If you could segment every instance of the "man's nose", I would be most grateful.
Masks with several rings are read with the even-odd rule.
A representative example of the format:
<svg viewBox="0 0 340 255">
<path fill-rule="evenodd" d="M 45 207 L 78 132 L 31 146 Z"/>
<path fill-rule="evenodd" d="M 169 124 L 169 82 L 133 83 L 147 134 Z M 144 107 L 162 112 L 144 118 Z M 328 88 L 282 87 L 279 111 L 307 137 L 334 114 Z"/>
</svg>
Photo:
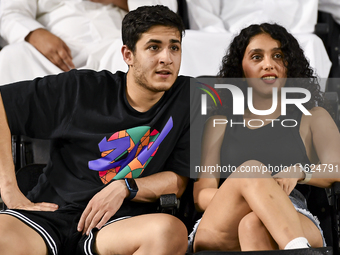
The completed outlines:
<svg viewBox="0 0 340 255">
<path fill-rule="evenodd" d="M 160 54 L 160 60 L 159 58 L 160 63 L 165 64 L 163 65 L 168 65 L 172 64 L 173 60 L 172 62 L 172 58 L 171 53 L 169 49 L 164 49 Z"/>
</svg>

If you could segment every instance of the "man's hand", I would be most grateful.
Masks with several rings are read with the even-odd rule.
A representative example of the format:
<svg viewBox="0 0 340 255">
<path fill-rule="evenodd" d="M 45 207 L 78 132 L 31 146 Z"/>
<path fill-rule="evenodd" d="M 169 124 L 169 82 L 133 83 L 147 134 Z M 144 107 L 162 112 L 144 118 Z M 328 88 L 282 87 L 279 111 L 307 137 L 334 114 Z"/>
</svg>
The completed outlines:
<svg viewBox="0 0 340 255">
<path fill-rule="evenodd" d="M 71 69 L 75 68 L 75 67 L 72 61 L 71 51 L 70 50 L 63 40 L 46 30 L 41 28 L 40 28 L 31 32 L 26 36 L 25 40 L 31 44 L 41 53 L 49 60 L 55 65 L 64 71 L 68 71 Z"/>
<path fill-rule="evenodd" d="M 109 219 L 116 213 L 121 206 L 124 200 L 128 195 L 129 193 L 124 181 L 125 180 L 119 180 L 113 182 L 107 186 L 99 192 L 90 200 L 81 217 L 78 224 L 78 231 L 84 234 L 89 235 L 90 231 L 95 227 L 99 229 L 106 224 Z"/>
<path fill-rule="evenodd" d="M 103 4 L 105 5 L 112 4 L 126 11 L 129 11 L 128 7 L 127 0 L 90 0 L 90 1 Z"/>
<path fill-rule="evenodd" d="M 58 209 L 58 205 L 57 204 L 49 203 L 41 202 L 43 203 L 33 203 L 24 196 L 20 191 L 21 190 L 14 190 L 14 189 L 8 192 L 3 191 L 1 192 L 1 196 L 8 209 L 18 209 L 32 211 L 54 211 Z"/>
</svg>

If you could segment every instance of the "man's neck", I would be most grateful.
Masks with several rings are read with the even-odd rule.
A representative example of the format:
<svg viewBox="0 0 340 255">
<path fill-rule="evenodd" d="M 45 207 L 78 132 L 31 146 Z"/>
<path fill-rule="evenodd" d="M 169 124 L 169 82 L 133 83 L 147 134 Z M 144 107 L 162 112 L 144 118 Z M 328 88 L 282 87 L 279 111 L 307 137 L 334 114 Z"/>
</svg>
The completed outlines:
<svg viewBox="0 0 340 255">
<path fill-rule="evenodd" d="M 126 97 L 131 107 L 140 112 L 145 112 L 152 108 L 161 98 L 164 94 L 166 92 L 155 92 L 148 90 L 148 89 L 136 84 L 132 77 L 128 76 L 127 74 L 127 78 L 126 83 L 127 81 L 126 90 Z"/>
</svg>

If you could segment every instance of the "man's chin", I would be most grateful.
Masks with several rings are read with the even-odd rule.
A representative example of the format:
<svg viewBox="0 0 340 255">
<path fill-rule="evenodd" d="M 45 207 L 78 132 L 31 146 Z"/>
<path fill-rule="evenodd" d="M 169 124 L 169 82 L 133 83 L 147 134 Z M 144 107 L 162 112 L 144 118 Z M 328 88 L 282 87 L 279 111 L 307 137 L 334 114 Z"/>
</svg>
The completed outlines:
<svg viewBox="0 0 340 255">
<path fill-rule="evenodd" d="M 149 88 L 151 91 L 159 93 L 157 92 L 164 92 L 169 90 L 172 86 L 172 84 L 170 85 L 166 85 L 154 86 L 151 88 Z"/>
<path fill-rule="evenodd" d="M 176 80 L 170 79 L 166 81 L 160 81 L 156 82 L 153 84 L 151 89 L 155 92 L 163 92 L 167 91 L 171 88 L 175 81 Z"/>
</svg>

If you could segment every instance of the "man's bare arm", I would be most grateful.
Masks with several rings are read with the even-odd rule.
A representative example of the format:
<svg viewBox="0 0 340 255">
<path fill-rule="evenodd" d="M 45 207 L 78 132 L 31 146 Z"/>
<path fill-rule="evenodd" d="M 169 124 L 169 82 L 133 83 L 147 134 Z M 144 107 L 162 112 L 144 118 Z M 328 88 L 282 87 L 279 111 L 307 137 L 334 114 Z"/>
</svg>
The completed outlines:
<svg viewBox="0 0 340 255">
<path fill-rule="evenodd" d="M 88 204 L 83 213 L 79 221 L 78 227 L 78 231 L 88 234 L 92 228 L 96 227 L 100 229 L 118 210 L 122 204 L 124 200 L 129 194 L 125 184 L 124 180 L 119 180 L 111 183 L 93 197 Z M 180 176 L 173 172 L 167 172 L 162 172 L 146 177 L 135 179 L 138 187 L 138 191 L 136 196 L 132 201 L 145 202 L 155 202 L 161 195 L 166 194 L 175 193 L 177 197 L 181 196 L 185 189 L 189 178 Z"/>
<path fill-rule="evenodd" d="M 15 169 L 12 156 L 11 143 L 11 133 L 8 125 L 7 118 L 2 99 L 1 94 L 0 95 L 0 187 L 1 197 L 4 202 L 9 209 L 21 209 L 30 210 L 51 211 L 55 211 L 58 207 L 57 205 L 49 203 L 39 203 L 35 204 L 28 200 L 21 192 L 18 186 L 15 175 Z"/>
</svg>

